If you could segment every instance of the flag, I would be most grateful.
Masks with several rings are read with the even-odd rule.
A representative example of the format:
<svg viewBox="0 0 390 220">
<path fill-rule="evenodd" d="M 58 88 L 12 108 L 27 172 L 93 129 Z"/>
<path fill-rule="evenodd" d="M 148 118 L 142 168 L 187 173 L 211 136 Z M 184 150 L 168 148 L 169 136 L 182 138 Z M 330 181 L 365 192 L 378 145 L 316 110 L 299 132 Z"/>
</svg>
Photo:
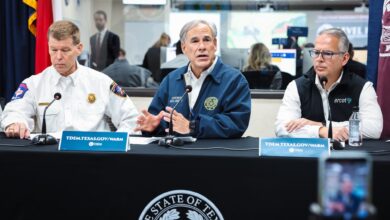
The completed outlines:
<svg viewBox="0 0 390 220">
<path fill-rule="evenodd" d="M 36 13 L 37 5 L 37 0 L 23 0 L 24 3 L 34 9 L 34 12 L 29 16 L 28 21 L 28 28 L 33 35 L 36 36 L 36 27 L 37 11 Z"/>
<path fill-rule="evenodd" d="M 52 0 L 38 0 L 37 3 L 37 14 L 36 31 L 35 64 L 35 73 L 39 73 L 43 71 L 47 67 L 51 65 L 48 47 L 48 43 L 47 34 L 49 26 L 53 23 L 53 15 Z"/>
<path fill-rule="evenodd" d="M 30 75 L 34 73 L 35 38 L 28 29 L 29 25 L 28 23 L 29 17 L 33 14 L 34 9 L 25 4 L 22 0 L 14 0 L 10 1 L 0 1 L 0 14 L 2 15 L 2 19 L 0 19 L 0 76 L 0 96 L 9 101 L 21 82 Z"/>
<path fill-rule="evenodd" d="M 382 137 L 386 138 L 390 137 L 390 86 L 388 85 L 390 82 L 390 21 L 390 0 L 385 0 L 383 3 L 382 14 L 382 31 L 380 40 L 379 51 L 378 71 L 377 86 L 378 101 L 382 111 L 384 121 L 384 125 L 382 133 Z"/>
</svg>

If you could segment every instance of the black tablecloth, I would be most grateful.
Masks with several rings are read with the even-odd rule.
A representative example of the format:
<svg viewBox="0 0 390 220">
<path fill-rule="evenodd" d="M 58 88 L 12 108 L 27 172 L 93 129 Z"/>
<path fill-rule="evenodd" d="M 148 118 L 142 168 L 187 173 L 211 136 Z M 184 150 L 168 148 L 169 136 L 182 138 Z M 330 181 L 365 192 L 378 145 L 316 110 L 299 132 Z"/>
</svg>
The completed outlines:
<svg viewBox="0 0 390 220">
<path fill-rule="evenodd" d="M 130 151 L 126 153 L 94 152 L 58 152 L 56 146 L 33 146 L 24 140 L 3 139 L 0 135 L 0 219 L 132 219 L 137 219 L 147 204 L 155 197 L 165 192 L 179 189 L 190 190 L 201 194 L 209 199 L 218 207 L 225 219 L 307 219 L 309 205 L 317 200 L 317 159 L 310 158 L 259 157 L 257 148 L 258 138 L 251 138 L 220 140 L 199 140 L 194 144 L 184 145 L 187 149 L 165 148 L 155 144 L 143 145 L 132 145 Z M 350 150 L 367 150 L 373 155 L 373 202 L 378 210 L 378 219 L 390 219 L 390 155 L 388 150 L 390 144 L 383 141 L 365 141 L 364 146 L 357 148 L 346 148 Z M 211 147 L 222 147 L 227 149 L 202 149 Z"/>
</svg>

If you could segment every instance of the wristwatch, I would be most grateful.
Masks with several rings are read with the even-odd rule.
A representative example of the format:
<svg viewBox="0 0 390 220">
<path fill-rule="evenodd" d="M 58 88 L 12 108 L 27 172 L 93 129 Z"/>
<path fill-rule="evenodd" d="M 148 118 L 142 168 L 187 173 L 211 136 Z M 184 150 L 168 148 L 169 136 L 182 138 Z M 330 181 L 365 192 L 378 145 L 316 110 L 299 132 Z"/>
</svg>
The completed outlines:
<svg viewBox="0 0 390 220">
<path fill-rule="evenodd" d="M 190 121 L 189 126 L 190 131 L 190 135 L 191 135 L 195 134 L 196 126 L 196 122 L 197 121 L 194 120 Z"/>
</svg>

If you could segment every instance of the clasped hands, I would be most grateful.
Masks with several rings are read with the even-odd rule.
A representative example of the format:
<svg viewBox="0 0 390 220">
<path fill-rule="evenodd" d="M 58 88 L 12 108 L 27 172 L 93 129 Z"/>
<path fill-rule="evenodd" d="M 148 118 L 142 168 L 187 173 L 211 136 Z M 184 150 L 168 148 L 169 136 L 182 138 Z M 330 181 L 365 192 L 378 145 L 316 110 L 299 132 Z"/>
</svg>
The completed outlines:
<svg viewBox="0 0 390 220">
<path fill-rule="evenodd" d="M 309 125 L 320 126 L 319 133 L 319 137 L 328 137 L 328 128 L 323 126 L 324 125 L 320 122 L 312 121 L 305 118 L 298 118 L 300 119 L 295 119 L 290 121 L 285 125 L 287 132 L 291 133 L 307 125 Z M 347 140 L 349 137 L 349 131 L 347 127 L 333 127 L 333 139 L 337 140 L 342 142 Z"/>
<path fill-rule="evenodd" d="M 159 115 L 154 115 L 150 113 L 146 110 L 145 109 L 141 111 L 142 113 L 137 119 L 137 127 L 133 130 L 136 131 L 140 131 L 153 132 L 159 125 L 161 120 L 163 120 L 169 123 L 170 121 L 172 109 L 171 107 L 166 107 L 166 111 L 160 111 Z M 182 114 L 177 112 L 178 111 L 173 111 L 172 117 L 173 131 L 174 131 L 181 134 L 189 134 L 190 132 L 189 124 L 190 124 L 189 120 L 186 119 Z M 164 131 L 168 132 L 169 128 Z"/>
</svg>

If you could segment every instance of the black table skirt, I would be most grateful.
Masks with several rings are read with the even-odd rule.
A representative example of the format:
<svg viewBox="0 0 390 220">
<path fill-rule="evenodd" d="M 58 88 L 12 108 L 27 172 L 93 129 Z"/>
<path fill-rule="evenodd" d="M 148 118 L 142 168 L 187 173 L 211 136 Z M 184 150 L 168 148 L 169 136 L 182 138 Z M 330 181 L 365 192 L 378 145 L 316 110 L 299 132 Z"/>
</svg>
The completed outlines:
<svg viewBox="0 0 390 220">
<path fill-rule="evenodd" d="M 0 219 L 118 219 L 134 220 L 138 218 L 145 207 L 153 198 L 165 192 L 178 189 L 189 190 L 202 194 L 209 199 L 218 207 L 225 219 L 307 219 L 309 205 L 317 200 L 317 160 L 312 158 L 258 157 L 258 138 L 251 138 L 220 140 L 200 140 L 196 143 L 184 146 L 196 149 L 178 149 L 161 147 L 155 144 L 145 145 L 133 145 L 128 153 L 87 152 L 59 152 L 56 145 L 39 147 L 30 145 L 28 141 L 0 138 Z M 390 144 L 383 141 L 365 141 L 364 146 L 359 148 L 349 148 L 349 150 L 364 150 L 373 155 L 373 202 L 378 210 L 378 219 L 390 219 L 390 156 L 388 149 Z M 221 147 L 241 150 L 237 151 L 224 149 L 206 150 L 200 148 Z"/>
</svg>

